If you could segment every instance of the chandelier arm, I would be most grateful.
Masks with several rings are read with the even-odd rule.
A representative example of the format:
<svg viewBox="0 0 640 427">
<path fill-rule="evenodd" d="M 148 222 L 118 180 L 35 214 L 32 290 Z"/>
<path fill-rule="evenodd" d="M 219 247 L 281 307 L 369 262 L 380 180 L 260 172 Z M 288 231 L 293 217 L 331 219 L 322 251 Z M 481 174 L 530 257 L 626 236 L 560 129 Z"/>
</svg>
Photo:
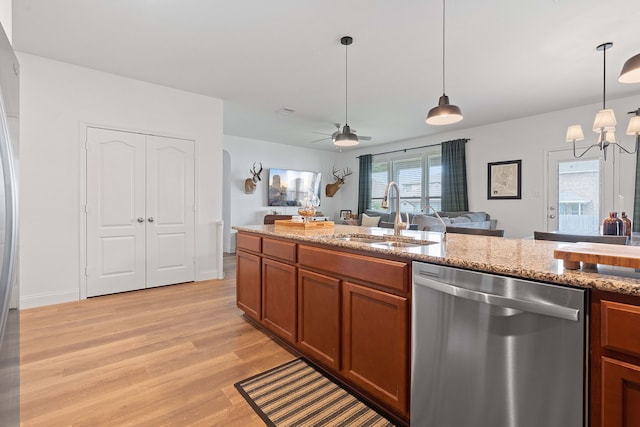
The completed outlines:
<svg viewBox="0 0 640 427">
<path fill-rule="evenodd" d="M 602 147 L 600 143 L 595 143 L 588 147 L 579 155 L 576 154 L 576 149 L 575 140 L 573 140 L 573 154 L 575 158 L 582 158 L 591 148 L 598 147 L 601 149 L 602 149 Z"/>
<path fill-rule="evenodd" d="M 620 150 L 628 154 L 635 154 L 638 150 L 638 148 L 640 140 L 640 136 L 637 135 L 636 138 L 635 149 L 632 151 L 630 151 L 624 148 L 622 145 L 618 144 L 617 145 Z"/>
</svg>

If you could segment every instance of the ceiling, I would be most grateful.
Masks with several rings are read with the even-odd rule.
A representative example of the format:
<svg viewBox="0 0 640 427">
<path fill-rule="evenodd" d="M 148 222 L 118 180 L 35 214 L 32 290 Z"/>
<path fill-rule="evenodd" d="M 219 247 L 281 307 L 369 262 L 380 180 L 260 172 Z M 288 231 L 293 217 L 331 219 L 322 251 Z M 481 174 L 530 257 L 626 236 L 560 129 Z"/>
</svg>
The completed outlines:
<svg viewBox="0 0 640 427">
<path fill-rule="evenodd" d="M 373 137 L 362 144 L 373 145 L 472 127 L 602 101 L 603 56 L 595 46 L 609 41 L 615 44 L 607 53 L 607 100 L 640 93 L 640 84 L 624 85 L 616 81 L 624 60 L 640 52 L 640 10 L 636 0 L 448 0 L 446 8 L 446 92 L 452 103 L 462 107 L 464 121 L 443 128 L 426 125 L 423 119 L 442 94 L 442 1 L 436 0 L 94 0 L 22 0 L 13 2 L 13 43 L 16 50 L 98 70 L 218 98 L 224 99 L 224 133 L 310 148 L 335 150 L 330 140 L 312 143 L 335 130 L 334 124 L 345 122 L 345 48 L 339 38 L 349 34 L 355 41 L 348 48 L 348 124 L 360 134 Z M 285 107 L 296 111 L 288 116 L 277 112 Z"/>
</svg>

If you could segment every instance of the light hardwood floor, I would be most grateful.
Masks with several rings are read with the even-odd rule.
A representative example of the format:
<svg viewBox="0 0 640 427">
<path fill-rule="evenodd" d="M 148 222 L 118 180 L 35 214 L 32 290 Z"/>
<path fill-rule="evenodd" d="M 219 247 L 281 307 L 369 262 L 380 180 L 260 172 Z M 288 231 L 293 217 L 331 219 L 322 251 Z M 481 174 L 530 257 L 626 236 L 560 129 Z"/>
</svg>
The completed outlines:
<svg viewBox="0 0 640 427">
<path fill-rule="evenodd" d="M 235 305 L 235 260 L 233 256 L 225 256 L 225 279 L 177 285 L 100 297 L 74 302 L 21 311 L 21 426 L 99 426 L 106 425 L 129 426 L 260 426 L 264 425 L 233 386 L 235 382 L 293 359 L 294 356 L 246 322 Z"/>
</svg>

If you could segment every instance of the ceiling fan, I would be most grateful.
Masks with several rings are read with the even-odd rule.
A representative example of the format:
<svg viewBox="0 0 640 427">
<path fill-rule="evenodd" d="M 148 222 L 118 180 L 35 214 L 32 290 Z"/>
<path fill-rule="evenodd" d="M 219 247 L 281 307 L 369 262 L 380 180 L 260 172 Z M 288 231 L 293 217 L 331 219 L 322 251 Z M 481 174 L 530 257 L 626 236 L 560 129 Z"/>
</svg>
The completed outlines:
<svg viewBox="0 0 640 427">
<path fill-rule="evenodd" d="M 309 142 L 314 143 L 323 141 L 331 139 L 334 143 L 336 138 L 341 132 L 341 123 L 333 123 L 337 130 L 330 134 L 317 132 L 311 132 L 319 135 L 326 135 L 325 137 Z M 373 138 L 370 136 L 360 136 L 359 134 L 358 138 L 359 140 L 368 141 Z M 356 129 L 351 128 L 351 132 L 357 133 Z"/>
</svg>

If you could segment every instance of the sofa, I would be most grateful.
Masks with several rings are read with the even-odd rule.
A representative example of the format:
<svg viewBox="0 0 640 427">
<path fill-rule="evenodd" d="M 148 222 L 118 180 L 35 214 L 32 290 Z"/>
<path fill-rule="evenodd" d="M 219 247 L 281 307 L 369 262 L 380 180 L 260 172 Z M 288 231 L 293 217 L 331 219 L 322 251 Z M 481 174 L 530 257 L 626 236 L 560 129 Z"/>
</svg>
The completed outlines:
<svg viewBox="0 0 640 427">
<path fill-rule="evenodd" d="M 455 227 L 489 229 L 496 229 L 497 225 L 497 219 L 491 219 L 489 214 L 485 212 L 478 212 L 461 211 L 457 212 L 438 212 L 438 213 L 448 228 Z M 402 219 L 404 223 L 408 214 L 411 229 L 425 231 L 442 231 L 442 224 L 438 218 L 432 214 L 402 213 Z M 367 210 L 358 220 L 358 225 L 371 226 L 377 226 L 385 228 L 392 228 L 395 220 L 396 212 L 391 212 L 375 210 Z"/>
</svg>

